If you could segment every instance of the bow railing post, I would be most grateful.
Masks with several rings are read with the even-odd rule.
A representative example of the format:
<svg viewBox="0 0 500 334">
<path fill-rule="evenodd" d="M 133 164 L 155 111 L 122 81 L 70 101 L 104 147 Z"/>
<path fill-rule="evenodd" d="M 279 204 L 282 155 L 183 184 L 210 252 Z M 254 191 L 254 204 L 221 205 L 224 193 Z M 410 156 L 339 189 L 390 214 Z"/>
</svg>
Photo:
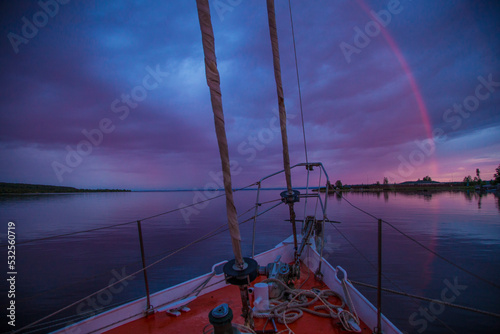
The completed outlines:
<svg viewBox="0 0 500 334">
<path fill-rule="evenodd" d="M 140 245 L 142 264 L 143 271 L 145 284 L 147 303 L 147 307 L 145 311 L 147 315 L 151 314 L 153 310 L 150 300 L 150 294 L 148 280 L 147 273 L 147 269 L 145 260 L 145 256 L 143 240 L 142 234 L 141 221 L 137 221 L 139 239 Z"/>
<path fill-rule="evenodd" d="M 381 288 L 382 280 L 382 219 L 378 219 L 378 274 L 377 297 L 377 326 L 374 332 L 376 334 L 382 334 L 381 323 L 381 298 L 382 286 Z"/>
</svg>

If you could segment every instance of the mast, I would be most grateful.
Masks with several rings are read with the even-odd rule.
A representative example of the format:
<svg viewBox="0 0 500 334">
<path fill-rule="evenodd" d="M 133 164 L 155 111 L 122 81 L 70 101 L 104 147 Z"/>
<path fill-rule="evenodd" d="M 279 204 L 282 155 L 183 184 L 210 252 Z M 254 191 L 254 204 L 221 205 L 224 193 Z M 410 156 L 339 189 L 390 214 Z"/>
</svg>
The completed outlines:
<svg viewBox="0 0 500 334">
<path fill-rule="evenodd" d="M 283 151 L 283 159 L 287 190 L 286 194 L 282 193 L 283 201 L 289 205 L 290 220 L 292 225 L 294 241 L 295 255 L 297 255 L 297 238 L 294 206 L 294 202 L 298 201 L 298 197 L 292 189 L 291 174 L 290 162 L 288 144 L 286 124 L 286 112 L 285 108 L 281 74 L 279 50 L 278 37 L 277 32 L 275 12 L 274 0 L 267 0 L 268 19 L 273 58 L 274 71 L 277 91 L 279 109 L 279 113 Z"/>
<path fill-rule="evenodd" d="M 248 258 L 243 258 L 241 247 L 241 239 L 237 217 L 236 209 L 234 204 L 231 177 L 229 157 L 222 104 L 219 73 L 217 67 L 215 52 L 214 36 L 211 21 L 210 11 L 208 0 L 197 0 L 198 15 L 202 34 L 203 47 L 205 59 L 205 66 L 207 82 L 210 90 L 211 101 L 214 118 L 217 139 L 222 167 L 226 201 L 227 219 L 232 242 L 232 246 L 235 259 L 228 262 L 224 265 L 223 270 L 225 277 L 227 283 L 239 286 L 242 305 L 242 315 L 245 319 L 245 324 L 253 329 L 253 323 L 252 310 L 250 307 L 248 285 L 258 276 L 258 264 L 254 259 Z"/>
<path fill-rule="evenodd" d="M 217 139 L 222 166 L 224 187 L 225 188 L 227 217 L 232 243 L 233 252 L 235 256 L 235 264 L 242 269 L 244 264 L 241 248 L 241 239 L 236 209 L 234 204 L 232 186 L 228 148 L 225 127 L 220 85 L 220 78 L 216 63 L 214 36 L 211 21 L 210 10 L 208 0 L 197 0 L 197 5 L 199 21 L 202 34 L 202 38 L 205 61 L 205 66 L 207 82 L 210 90 L 211 101 L 214 118 Z"/>
</svg>

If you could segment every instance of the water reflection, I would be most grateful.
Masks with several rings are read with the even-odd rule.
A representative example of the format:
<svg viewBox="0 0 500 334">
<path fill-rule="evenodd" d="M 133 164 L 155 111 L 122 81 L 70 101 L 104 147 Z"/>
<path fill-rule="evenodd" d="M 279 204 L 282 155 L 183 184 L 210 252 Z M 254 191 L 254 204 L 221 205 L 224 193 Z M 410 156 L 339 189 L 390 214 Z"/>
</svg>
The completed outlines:
<svg viewBox="0 0 500 334">
<path fill-rule="evenodd" d="M 390 222 L 435 252 L 460 262 L 466 268 L 478 268 L 484 276 L 492 279 L 500 274 L 500 226 L 499 221 L 500 199 L 497 193 L 452 192 L 348 192 L 330 195 L 328 201 L 328 218 L 343 223 L 336 225 L 369 260 L 375 263 L 377 254 L 377 225 L 375 220 L 345 203 L 342 199 L 347 199 L 360 208 Z M 25 310 L 22 321 L 26 323 L 41 318 L 42 312 L 52 312 L 106 285 L 111 271 L 127 266 L 127 272 L 133 272 L 140 263 L 140 255 L 136 225 L 132 224 L 118 228 L 102 230 L 76 236 L 20 245 L 19 250 L 23 252 L 20 270 L 25 274 L 18 282 L 20 307 Z M 190 192 L 165 193 L 161 192 L 122 193 L 0 197 L 0 221 L 19 220 L 19 237 L 26 240 L 129 221 L 167 210 L 166 203 L 175 208 L 178 203 L 191 203 L 194 195 Z M 438 299 L 445 279 L 451 280 L 458 277 L 460 283 L 472 286 L 460 297 L 464 304 L 483 305 L 485 309 L 495 310 L 500 296 L 479 285 L 443 262 L 434 255 L 388 227 L 384 225 L 384 274 L 400 284 L 404 290 Z M 187 223 L 180 212 L 146 221 L 143 226 L 147 262 L 151 263 L 162 255 L 195 239 L 223 223 L 225 201 L 221 197 L 192 215 Z M 221 233 L 153 267 L 149 276 L 152 292 L 209 271 L 211 264 L 226 259 L 232 248 L 228 233 Z M 333 265 L 342 265 L 352 278 L 372 284 L 375 276 L 364 258 L 330 224 L 325 229 L 325 254 Z M 283 222 L 289 212 L 286 206 L 280 206 L 258 219 L 256 253 L 263 252 L 290 235 L 289 223 Z M 386 314 L 403 329 L 416 333 L 415 327 L 410 329 L 407 318 L 418 310 L 413 303 L 402 307 L 401 299 L 391 299 Z M 130 289 L 116 297 L 116 302 L 123 302 L 143 295 L 143 280 L 138 278 L 130 284 Z M 39 292 L 41 283 L 45 286 L 44 290 L 65 286 L 82 279 L 92 280 L 91 285 L 83 284 L 73 291 L 73 287 L 47 298 L 47 294 L 34 296 Z M 237 206 L 242 213 L 255 199 L 255 191 L 236 193 Z M 252 224 L 243 224 L 240 230 L 246 241 L 242 244 L 244 254 L 251 254 Z M 459 326 L 465 326 L 467 321 L 486 325 L 487 318 L 466 318 L 453 321 Z M 274 190 L 261 193 L 263 202 L 277 198 Z M 305 212 L 302 200 L 296 212 Z M 425 333 L 438 333 L 438 329 L 430 329 Z M 446 314 L 457 316 L 450 308 Z M 308 208 L 314 210 L 313 200 Z"/>
<path fill-rule="evenodd" d="M 69 198 L 82 195 L 82 193 L 55 193 L 53 194 L 10 194 L 6 195 L 4 194 L 0 194 L 0 203 L 5 202 L 5 203 L 9 202 L 13 202 L 17 203 L 23 201 L 27 202 L 42 201 L 50 200 L 52 198 Z"/>
<path fill-rule="evenodd" d="M 475 194 L 475 192 L 471 192 L 468 190 L 464 192 L 465 199 L 470 202 L 472 201 L 472 197 L 474 197 L 471 195 Z"/>
<path fill-rule="evenodd" d="M 484 201 L 488 198 L 494 197 L 496 199 L 495 204 L 498 210 L 500 210 L 500 195 L 497 191 L 491 192 L 482 192 L 470 191 L 408 191 L 404 192 L 382 191 L 356 191 L 331 193 L 330 195 L 335 197 L 337 201 L 341 201 L 343 196 L 350 194 L 363 197 L 375 197 L 379 200 L 383 195 L 384 202 L 388 203 L 391 198 L 401 197 L 416 198 L 422 199 L 426 202 L 431 202 L 434 197 L 444 194 L 454 194 L 461 193 L 467 202 L 472 203 L 477 203 L 478 209 L 482 209 Z"/>
<path fill-rule="evenodd" d="M 477 201 L 478 209 L 482 209 L 483 200 L 492 196 L 497 199 L 496 204 L 497 207 L 500 211 L 500 201 L 499 196 L 500 196 L 497 191 L 491 192 L 484 192 L 468 191 L 463 192 L 465 199 L 469 202 Z"/>
<path fill-rule="evenodd" d="M 500 193 L 499 195 L 498 190 L 495 194 L 496 200 L 497 198 L 496 205 L 499 211 L 500 211 Z"/>
<path fill-rule="evenodd" d="M 337 201 L 341 201 L 342 199 L 342 194 L 344 193 L 340 192 L 336 192 L 335 195 L 335 199 L 336 197 Z"/>
</svg>

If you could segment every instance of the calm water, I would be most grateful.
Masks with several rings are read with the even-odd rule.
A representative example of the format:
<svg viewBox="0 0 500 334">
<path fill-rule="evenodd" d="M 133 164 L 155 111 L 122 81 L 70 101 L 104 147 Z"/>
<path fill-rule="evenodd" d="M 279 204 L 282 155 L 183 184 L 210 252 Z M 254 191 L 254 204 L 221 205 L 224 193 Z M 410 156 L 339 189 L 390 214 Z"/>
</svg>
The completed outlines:
<svg viewBox="0 0 500 334">
<path fill-rule="evenodd" d="M 16 252 L 17 273 L 16 290 L 16 328 L 20 327 L 49 314 L 104 287 L 117 276 L 134 272 L 140 268 L 141 260 L 136 223 L 113 228 L 19 245 Z M 369 212 L 390 222 L 434 251 L 489 280 L 500 285 L 500 201 L 494 194 L 450 193 L 425 194 L 346 194 L 345 198 Z M 181 204 L 191 204 L 196 194 L 192 192 L 135 192 L 119 193 L 74 194 L 0 197 L 1 244 L 6 244 L 7 221 L 15 221 L 18 242 L 133 221 L 176 208 Z M 388 227 L 384 226 L 383 247 L 384 287 L 438 299 L 453 299 L 454 303 L 500 313 L 500 289 L 491 286 L 455 268 Z M 401 329 L 410 333 L 499 333 L 500 319 L 490 317 L 394 295 L 384 294 L 382 311 Z M 206 234 L 225 222 L 225 199 L 219 198 L 199 207 L 187 219 L 179 211 L 142 222 L 147 263 L 152 263 L 172 251 Z M 148 270 L 151 290 L 156 291 L 209 271 L 213 263 L 232 257 L 228 231 L 224 232 L 184 250 Z M 354 208 L 336 196 L 329 196 L 328 210 L 330 219 L 341 221 L 337 226 L 369 261 L 376 264 L 377 222 Z M 366 261 L 330 224 L 326 229 L 325 257 L 334 265 L 344 266 L 352 280 L 376 284 L 376 273 Z M 49 321 L 64 318 L 61 323 L 67 323 L 83 312 L 91 312 L 143 296 L 145 292 L 142 275 L 138 275 L 123 285 L 70 308 Z M 290 235 L 290 224 L 284 221 L 289 210 L 282 205 L 258 219 L 256 252 L 264 251 Z M 236 192 L 237 209 L 241 215 L 255 204 L 255 191 Z M 250 222 L 242 225 L 244 255 L 251 255 L 251 226 Z M 261 202 L 278 199 L 280 191 L 265 191 Z M 0 286 L 2 309 L 6 306 L 7 287 L 4 278 Z M 377 299 L 374 289 L 359 288 L 373 303 Z M 2 332 L 9 330 L 3 314 L 0 326 Z M 45 323 L 40 332 L 50 332 L 52 323 Z M 314 202 L 309 199 L 308 214 L 314 211 Z M 302 217 L 304 209 L 302 201 L 296 211 Z M 252 210 L 241 217 L 240 221 L 254 214 Z M 2 252 L 6 258 L 6 248 Z"/>
</svg>

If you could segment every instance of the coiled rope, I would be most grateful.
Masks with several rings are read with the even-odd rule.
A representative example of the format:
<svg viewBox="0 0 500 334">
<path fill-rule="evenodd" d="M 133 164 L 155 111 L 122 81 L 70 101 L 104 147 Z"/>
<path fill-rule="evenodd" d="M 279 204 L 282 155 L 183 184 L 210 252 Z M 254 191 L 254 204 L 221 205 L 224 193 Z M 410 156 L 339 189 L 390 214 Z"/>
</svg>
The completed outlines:
<svg viewBox="0 0 500 334">
<path fill-rule="evenodd" d="M 348 320 L 353 319 L 359 324 L 359 319 L 349 311 L 345 310 L 346 303 L 341 295 L 329 289 L 321 290 L 313 289 L 309 290 L 301 289 L 293 289 L 289 287 L 280 280 L 269 278 L 262 283 L 274 283 L 280 285 L 283 289 L 282 293 L 276 298 L 270 299 L 270 309 L 264 312 L 253 312 L 255 318 L 274 318 L 280 323 L 286 325 L 288 333 L 295 333 L 287 326 L 302 317 L 305 312 L 324 318 L 339 319 L 345 330 L 353 330 Z M 340 304 L 333 304 L 327 300 L 331 297 L 335 297 L 340 300 Z M 315 305 L 312 310 L 310 307 L 320 301 L 322 305 Z"/>
</svg>

